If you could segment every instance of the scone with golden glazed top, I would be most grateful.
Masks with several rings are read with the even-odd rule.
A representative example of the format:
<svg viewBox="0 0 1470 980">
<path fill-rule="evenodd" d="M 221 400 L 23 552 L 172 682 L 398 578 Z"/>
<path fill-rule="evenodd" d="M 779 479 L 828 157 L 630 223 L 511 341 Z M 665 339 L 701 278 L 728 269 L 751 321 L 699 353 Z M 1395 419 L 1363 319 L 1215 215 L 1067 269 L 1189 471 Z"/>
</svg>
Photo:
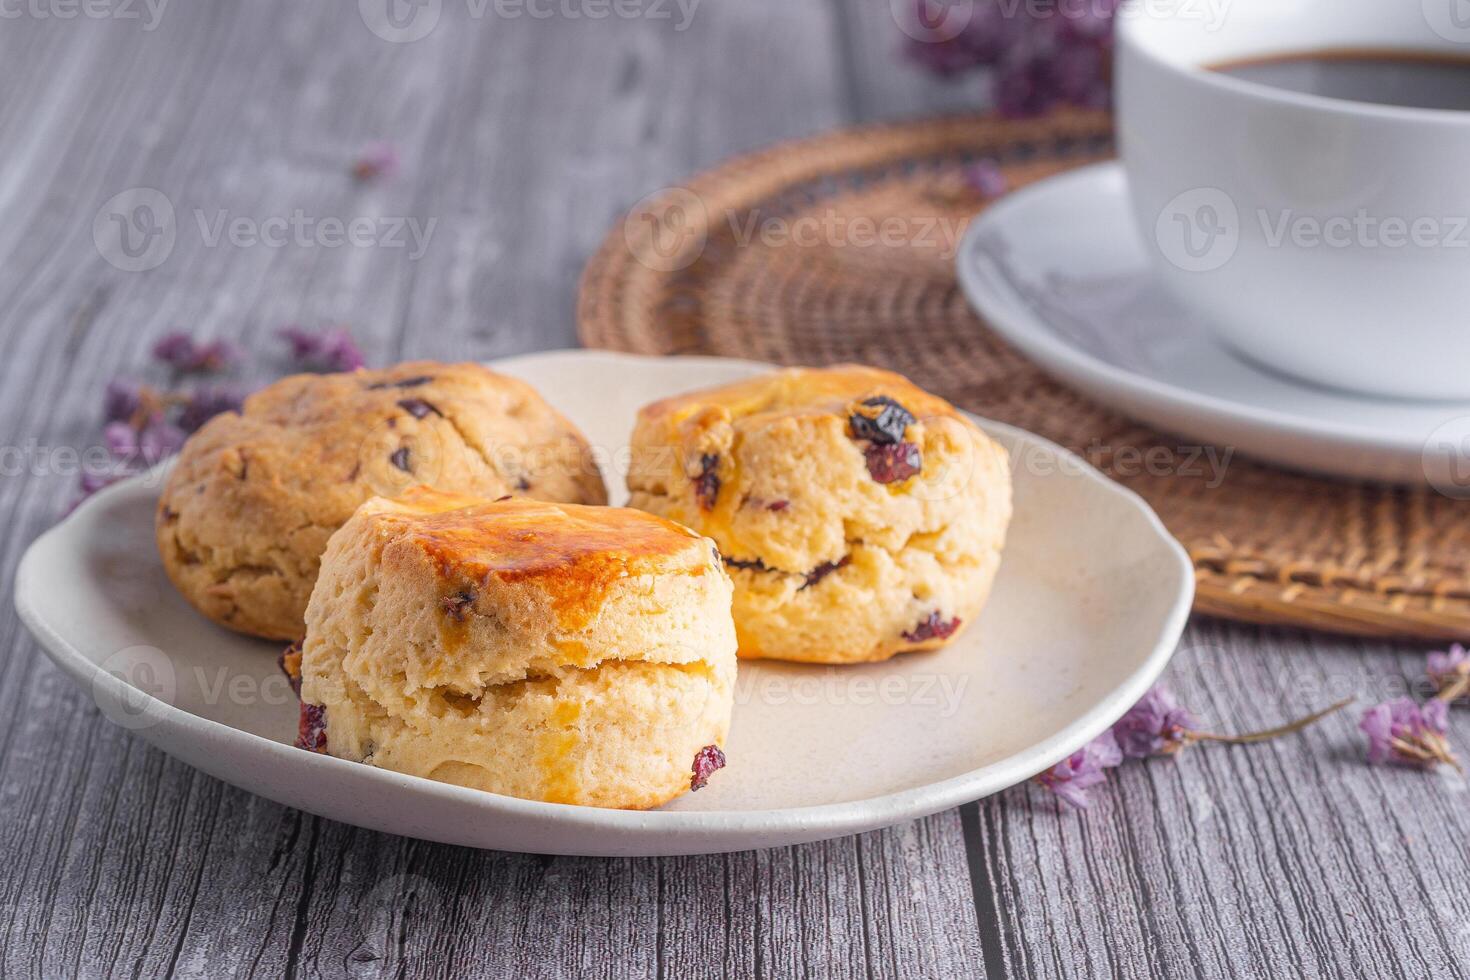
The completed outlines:
<svg viewBox="0 0 1470 980">
<path fill-rule="evenodd" d="M 370 497 L 395 495 L 416 484 L 491 497 L 514 493 L 555 501 L 600 504 L 606 501 L 604 484 L 581 433 L 528 385 L 475 364 L 410 362 L 386 370 L 288 377 L 247 398 L 242 412 L 216 416 L 186 443 L 160 497 L 156 521 L 157 543 L 169 577 L 201 613 L 229 629 L 273 639 L 299 639 L 304 633 L 304 613 L 328 538 Z"/>
<path fill-rule="evenodd" d="M 730 583 L 709 541 L 678 525 L 638 511 L 506 499 L 492 502 L 416 489 L 397 500 L 369 500 L 331 539 L 307 614 L 308 631 L 300 659 L 304 746 L 396 771 L 527 799 L 620 808 L 650 808 L 701 784 L 720 765 L 732 708 L 736 660 Z"/>
<path fill-rule="evenodd" d="M 630 474 L 631 505 L 685 524 L 716 541 L 735 584 L 734 612 L 741 657 L 836 663 L 883 660 L 899 652 L 939 648 L 973 622 L 984 604 L 997 570 L 1012 505 L 1006 452 L 948 403 L 923 391 L 898 374 L 848 364 L 828 369 L 790 369 L 720 388 L 659 401 L 641 410 L 633 436 Z"/>
</svg>

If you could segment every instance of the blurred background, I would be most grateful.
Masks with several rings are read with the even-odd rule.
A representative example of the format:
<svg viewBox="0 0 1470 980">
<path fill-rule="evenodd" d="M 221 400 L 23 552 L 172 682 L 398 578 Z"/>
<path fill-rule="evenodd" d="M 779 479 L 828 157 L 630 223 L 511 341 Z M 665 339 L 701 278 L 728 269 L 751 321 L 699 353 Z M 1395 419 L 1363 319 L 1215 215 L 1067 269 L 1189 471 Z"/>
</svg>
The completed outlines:
<svg viewBox="0 0 1470 980">
<path fill-rule="evenodd" d="M 127 349 L 174 327 L 251 342 L 285 323 L 350 325 L 375 363 L 401 356 L 484 357 L 572 343 L 575 284 L 582 264 L 626 206 L 732 153 L 849 123 L 985 106 L 993 93 L 982 73 L 943 78 L 931 70 L 970 68 L 982 43 L 927 44 L 909 0 L 789 3 L 770 0 L 375 0 L 235 5 L 139 0 L 26 0 L 7 7 L 0 36 L 0 140 L 8 148 L 0 184 L 0 293 L 6 297 L 0 327 L 11 340 L 13 371 L 65 336 L 97 367 L 127 359 Z M 352 171 L 375 148 L 387 148 L 393 171 L 365 181 Z M 148 215 L 126 191 L 155 189 L 173 213 Z M 149 255 L 121 256 L 107 239 L 126 230 Z M 356 222 L 363 237 L 333 245 L 333 227 Z M 937 39 L 951 37 L 941 9 Z"/>
</svg>

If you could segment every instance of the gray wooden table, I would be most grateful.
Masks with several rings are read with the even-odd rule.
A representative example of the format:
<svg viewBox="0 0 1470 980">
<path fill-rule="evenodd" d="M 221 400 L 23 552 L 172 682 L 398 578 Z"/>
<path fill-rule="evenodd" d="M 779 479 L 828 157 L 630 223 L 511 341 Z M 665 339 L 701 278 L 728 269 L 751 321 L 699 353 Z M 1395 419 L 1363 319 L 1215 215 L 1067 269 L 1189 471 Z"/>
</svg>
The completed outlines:
<svg viewBox="0 0 1470 980">
<path fill-rule="evenodd" d="M 350 323 L 377 364 L 403 357 L 482 358 L 571 345 L 578 270 L 623 206 L 731 153 L 848 123 L 973 105 L 974 87 L 944 88 L 899 63 L 888 0 L 685 0 L 398 1 L 399 20 L 382 21 L 383 0 L 204 2 L 26 0 L 0 12 L 0 586 L 8 595 L 21 549 L 57 517 L 74 484 L 58 448 L 96 445 L 100 388 L 110 376 L 144 366 L 152 339 L 179 326 L 270 350 L 282 322 Z M 287 809 L 198 774 L 118 729 L 41 655 L 6 604 L 0 632 L 0 976 L 318 975 L 629 976 L 1464 976 L 1470 957 L 1470 802 L 1462 780 L 1365 766 L 1354 714 L 1337 716 L 1305 736 L 1247 750 L 1213 747 L 1126 768 L 1085 814 L 1062 812 L 1034 786 L 890 830 L 798 848 L 671 860 L 588 860 L 476 852 L 366 832 Z M 1222 729 L 1264 726 L 1346 693 L 1375 701 L 1405 690 L 1421 673 L 1421 650 L 1199 621 L 1189 630 L 1170 676 L 1198 714 Z M 259 222 L 302 209 L 305 219 L 408 218 L 436 222 L 427 248 L 330 246 L 311 236 L 276 245 L 211 237 L 221 215 Z M 176 237 L 165 262 L 137 273 L 94 241 L 94 219 L 109 197 L 136 186 L 158 189 L 176 210 Z M 406 156 L 400 180 L 358 186 L 344 175 L 361 144 L 391 137 Z M 1459 711 L 1455 739 L 1470 748 L 1470 712 Z"/>
</svg>

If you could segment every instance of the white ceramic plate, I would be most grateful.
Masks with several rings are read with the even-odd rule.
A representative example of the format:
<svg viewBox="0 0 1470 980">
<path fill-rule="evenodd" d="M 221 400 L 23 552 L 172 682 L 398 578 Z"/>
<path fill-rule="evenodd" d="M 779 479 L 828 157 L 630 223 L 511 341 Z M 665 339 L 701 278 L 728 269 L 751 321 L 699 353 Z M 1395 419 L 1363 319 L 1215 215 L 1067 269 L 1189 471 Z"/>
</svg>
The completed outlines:
<svg viewBox="0 0 1470 980">
<path fill-rule="evenodd" d="M 1470 430 L 1470 403 L 1417 402 L 1382 399 L 1318 387 L 1280 375 L 1241 358 L 1215 341 L 1204 325 L 1168 296 L 1151 272 L 1150 257 L 1132 219 L 1125 176 L 1116 162 L 1071 171 L 1038 183 L 996 203 L 971 224 L 958 257 L 958 277 L 969 300 L 995 330 L 1050 373 L 1104 403 L 1160 429 L 1288 467 L 1333 475 L 1399 482 L 1457 483 L 1448 467 L 1464 453 L 1459 439 Z"/>
<path fill-rule="evenodd" d="M 1004 425 L 983 423 L 1013 453 L 1016 515 L 993 597 L 982 620 L 946 651 L 842 669 L 760 663 L 741 664 L 728 765 L 705 788 L 654 812 L 627 812 L 525 801 L 447 785 L 293 749 L 297 707 L 276 667 L 277 646 L 232 635 L 203 620 L 170 588 L 151 537 L 157 477 L 140 477 L 100 493 L 30 547 L 19 568 L 16 601 L 21 617 L 60 667 L 88 689 L 106 715 L 192 766 L 279 802 L 363 827 L 450 843 L 531 852 L 600 855 L 667 855 L 776 846 L 864 831 L 939 811 L 998 791 L 1051 766 L 1106 728 L 1141 695 L 1167 664 L 1193 598 L 1192 568 L 1184 553 L 1142 501 L 1051 443 Z M 654 359 L 590 352 L 561 352 L 509 360 L 494 366 L 535 384 L 612 459 L 604 469 L 618 501 L 634 411 L 648 400 L 766 370 L 751 363 L 702 358 Z"/>
</svg>

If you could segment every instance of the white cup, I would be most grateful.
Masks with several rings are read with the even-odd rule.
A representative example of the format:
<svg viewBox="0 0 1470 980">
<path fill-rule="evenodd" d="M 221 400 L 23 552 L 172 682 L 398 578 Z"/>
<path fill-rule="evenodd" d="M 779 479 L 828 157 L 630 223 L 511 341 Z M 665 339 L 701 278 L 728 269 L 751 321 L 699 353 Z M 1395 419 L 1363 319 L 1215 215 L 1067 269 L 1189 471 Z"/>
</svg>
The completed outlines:
<svg viewBox="0 0 1470 980">
<path fill-rule="evenodd" d="M 1118 16 L 1116 95 L 1119 138 L 1137 220 L 1168 288 L 1228 344 L 1251 359 L 1316 383 L 1386 396 L 1438 399 L 1470 397 L 1470 112 L 1365 104 L 1273 88 L 1209 70 L 1206 66 L 1265 56 L 1331 50 L 1392 49 L 1470 56 L 1470 0 L 1129 0 Z"/>
</svg>

